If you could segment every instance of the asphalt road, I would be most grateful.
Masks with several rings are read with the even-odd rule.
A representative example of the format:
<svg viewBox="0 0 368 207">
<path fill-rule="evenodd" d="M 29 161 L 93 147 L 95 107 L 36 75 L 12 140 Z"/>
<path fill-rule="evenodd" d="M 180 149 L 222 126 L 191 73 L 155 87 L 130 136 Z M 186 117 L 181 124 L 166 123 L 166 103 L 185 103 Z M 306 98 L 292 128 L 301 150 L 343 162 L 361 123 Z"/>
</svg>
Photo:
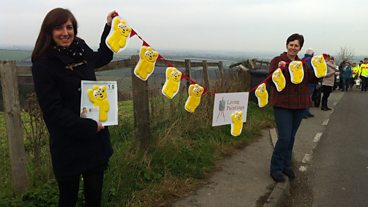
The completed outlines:
<svg viewBox="0 0 368 207">
<path fill-rule="evenodd" d="M 368 206 L 368 109 L 368 92 L 363 93 L 355 89 L 344 94 L 338 105 L 334 107 L 334 112 L 331 116 L 328 125 L 325 130 L 317 147 L 314 149 L 313 158 L 307 173 L 303 173 L 297 172 L 297 179 L 291 183 L 291 197 L 285 206 L 293 206 L 297 207 L 301 206 L 310 207 L 364 207 Z"/>
</svg>

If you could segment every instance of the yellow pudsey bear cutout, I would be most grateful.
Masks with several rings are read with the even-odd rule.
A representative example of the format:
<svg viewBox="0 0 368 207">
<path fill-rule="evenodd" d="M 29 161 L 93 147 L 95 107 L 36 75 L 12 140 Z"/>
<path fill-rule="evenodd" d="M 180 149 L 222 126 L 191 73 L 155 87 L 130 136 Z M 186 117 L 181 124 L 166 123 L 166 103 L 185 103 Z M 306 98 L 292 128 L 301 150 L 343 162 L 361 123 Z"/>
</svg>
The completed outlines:
<svg viewBox="0 0 368 207">
<path fill-rule="evenodd" d="M 204 88 L 197 84 L 191 84 L 188 90 L 189 96 L 186 102 L 185 106 L 185 110 L 186 110 L 189 112 L 193 113 L 199 105 L 200 103 L 202 93 L 203 95 L 204 89 Z"/>
<path fill-rule="evenodd" d="M 279 68 L 275 70 L 272 75 L 272 80 L 273 82 L 276 86 L 277 91 L 280 92 L 285 88 L 286 84 L 286 80 L 283 74 L 281 69 Z"/>
<path fill-rule="evenodd" d="M 231 135 L 234 136 L 238 136 L 240 135 L 242 131 L 243 125 L 242 111 L 235 111 L 231 116 Z"/>
<path fill-rule="evenodd" d="M 112 22 L 112 26 L 109 34 L 107 38 L 106 39 L 106 44 L 112 51 L 116 53 L 119 52 L 124 49 L 130 36 L 131 31 L 132 31 L 131 27 L 128 26 L 125 20 L 121 19 L 117 16 L 113 18 Z"/>
<path fill-rule="evenodd" d="M 142 46 L 140 50 L 140 55 L 139 53 L 140 58 L 134 70 L 134 74 L 139 78 L 142 80 L 146 81 L 152 73 L 153 73 L 156 61 L 159 55 L 157 51 L 155 51 L 150 47 Z"/>
<path fill-rule="evenodd" d="M 303 63 L 300 61 L 292 61 L 289 65 L 289 70 L 291 81 L 292 83 L 297 84 L 301 83 L 303 81 L 304 77 Z"/>
<path fill-rule="evenodd" d="M 259 85 L 255 91 L 255 94 L 258 100 L 258 106 L 262 108 L 263 107 L 267 105 L 268 103 L 268 92 L 266 88 L 266 84 L 264 83 L 263 83 Z"/>
<path fill-rule="evenodd" d="M 172 99 L 177 93 L 179 89 L 180 83 L 181 78 L 182 74 L 179 70 L 174 67 L 167 67 L 166 72 L 166 81 L 163 87 L 162 92 L 164 95 L 170 99 Z"/>
<path fill-rule="evenodd" d="M 327 65 L 325 59 L 323 55 L 319 55 L 317 56 L 313 56 L 311 60 L 311 61 L 315 76 L 318 78 L 319 78 L 323 77 L 327 75 Z"/>
<path fill-rule="evenodd" d="M 94 104 L 92 105 L 99 107 L 99 121 L 103 122 L 108 120 L 108 112 L 110 107 L 109 105 L 109 101 L 107 97 L 106 85 L 100 86 L 95 85 L 94 84 L 93 89 L 88 89 L 88 92 L 87 90 L 89 100 Z"/>
</svg>

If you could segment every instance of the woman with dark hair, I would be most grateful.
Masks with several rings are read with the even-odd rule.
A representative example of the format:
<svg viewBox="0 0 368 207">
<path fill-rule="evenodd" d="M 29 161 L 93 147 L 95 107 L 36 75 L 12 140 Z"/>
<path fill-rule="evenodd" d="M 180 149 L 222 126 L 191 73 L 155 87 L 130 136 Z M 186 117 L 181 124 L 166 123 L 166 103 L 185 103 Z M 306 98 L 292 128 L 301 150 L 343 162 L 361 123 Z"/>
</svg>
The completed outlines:
<svg viewBox="0 0 368 207">
<path fill-rule="evenodd" d="M 273 105 L 276 124 L 277 128 L 278 138 L 277 142 L 275 146 L 271 160 L 270 173 L 271 177 L 277 182 L 285 182 L 285 175 L 292 179 L 295 177 L 291 162 L 292 152 L 296 133 L 301 122 L 306 109 L 312 106 L 309 88 L 308 87 L 309 79 L 313 80 L 314 76 L 312 70 L 307 70 L 305 65 L 303 65 L 304 75 L 303 81 L 299 84 L 295 84 L 291 82 L 290 74 L 287 68 L 289 63 L 293 61 L 299 61 L 300 59 L 297 55 L 303 46 L 304 42 L 303 36 L 299 34 L 293 34 L 286 40 L 286 47 L 287 51 L 272 59 L 269 70 L 270 74 L 279 67 L 281 68 L 286 80 L 286 87 L 280 92 L 277 91 L 275 85 L 271 84 L 270 104 Z"/>
<path fill-rule="evenodd" d="M 50 136 L 50 149 L 54 174 L 59 188 L 59 206 L 75 206 L 78 196 L 80 177 L 83 176 L 85 201 L 86 206 L 100 206 L 104 171 L 112 154 L 109 131 L 101 123 L 88 118 L 80 118 L 81 80 L 96 80 L 95 69 L 109 63 L 113 59 L 113 54 L 105 44 L 105 40 L 110 31 L 112 18 L 116 12 L 108 13 L 106 24 L 101 38 L 101 42 L 98 51 L 94 52 L 81 38 L 77 37 L 77 21 L 69 9 L 57 8 L 50 11 L 44 19 L 32 55 L 32 71 L 35 89 L 38 99 Z"/>
</svg>

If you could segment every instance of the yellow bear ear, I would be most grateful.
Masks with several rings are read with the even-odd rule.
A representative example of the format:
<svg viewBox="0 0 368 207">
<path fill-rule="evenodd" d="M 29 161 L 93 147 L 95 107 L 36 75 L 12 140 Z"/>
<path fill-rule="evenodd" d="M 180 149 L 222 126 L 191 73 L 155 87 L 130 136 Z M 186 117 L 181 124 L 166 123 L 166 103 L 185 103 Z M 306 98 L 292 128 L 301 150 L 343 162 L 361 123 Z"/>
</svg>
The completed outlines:
<svg viewBox="0 0 368 207">
<path fill-rule="evenodd" d="M 102 87 L 103 90 L 106 90 L 106 86 L 104 84 Z"/>
<path fill-rule="evenodd" d="M 189 92 L 193 91 L 193 88 L 198 84 L 191 84 L 189 87 Z"/>
<path fill-rule="evenodd" d="M 116 26 L 118 25 L 120 21 L 118 16 L 117 16 L 113 18 L 113 25 Z"/>
<path fill-rule="evenodd" d="M 95 90 L 99 89 L 99 86 L 98 85 L 94 85 L 93 88 L 93 90 Z"/>
</svg>

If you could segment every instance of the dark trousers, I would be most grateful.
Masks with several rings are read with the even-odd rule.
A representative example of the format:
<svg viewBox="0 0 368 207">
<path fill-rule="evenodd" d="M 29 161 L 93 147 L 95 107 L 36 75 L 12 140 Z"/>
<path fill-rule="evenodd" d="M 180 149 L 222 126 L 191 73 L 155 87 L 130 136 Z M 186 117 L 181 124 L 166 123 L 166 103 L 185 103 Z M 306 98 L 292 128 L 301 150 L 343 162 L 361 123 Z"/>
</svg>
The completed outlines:
<svg viewBox="0 0 368 207">
<path fill-rule="evenodd" d="M 311 99 L 313 96 L 313 94 L 316 89 L 317 84 L 311 83 L 310 84 L 309 82 L 308 87 L 310 94 Z M 310 111 L 310 110 L 308 107 L 305 111 L 305 115 L 307 115 L 311 114 Z"/>
<path fill-rule="evenodd" d="M 348 91 L 348 90 L 350 83 L 350 79 L 348 78 L 343 78 L 342 81 L 342 90 L 344 91 Z"/>
<path fill-rule="evenodd" d="M 361 91 L 367 91 L 368 85 L 368 77 L 364 77 L 362 76 L 360 77 L 362 81 Z"/>
<path fill-rule="evenodd" d="M 322 106 L 320 107 L 328 107 L 328 96 L 329 98 L 331 91 L 332 93 L 332 86 L 324 86 L 326 85 L 322 86 L 322 90 L 323 94 L 322 99 Z"/>
<path fill-rule="evenodd" d="M 302 120 L 303 116 L 305 112 L 305 109 L 289 109 L 274 107 L 274 112 L 277 129 L 278 135 L 278 139 L 275 146 L 272 156 L 271 161 L 271 174 L 277 172 L 282 172 L 286 169 L 292 167 L 291 162 L 293 146 L 294 146 L 295 136 L 298 129 Z"/>
<path fill-rule="evenodd" d="M 101 199 L 103 180 L 104 172 L 102 169 L 97 171 L 93 171 L 82 173 L 84 187 L 85 207 L 101 207 Z M 79 187 L 80 179 L 80 174 L 75 176 L 70 176 L 57 179 L 59 190 L 59 207 L 74 207 L 77 203 Z"/>
</svg>

